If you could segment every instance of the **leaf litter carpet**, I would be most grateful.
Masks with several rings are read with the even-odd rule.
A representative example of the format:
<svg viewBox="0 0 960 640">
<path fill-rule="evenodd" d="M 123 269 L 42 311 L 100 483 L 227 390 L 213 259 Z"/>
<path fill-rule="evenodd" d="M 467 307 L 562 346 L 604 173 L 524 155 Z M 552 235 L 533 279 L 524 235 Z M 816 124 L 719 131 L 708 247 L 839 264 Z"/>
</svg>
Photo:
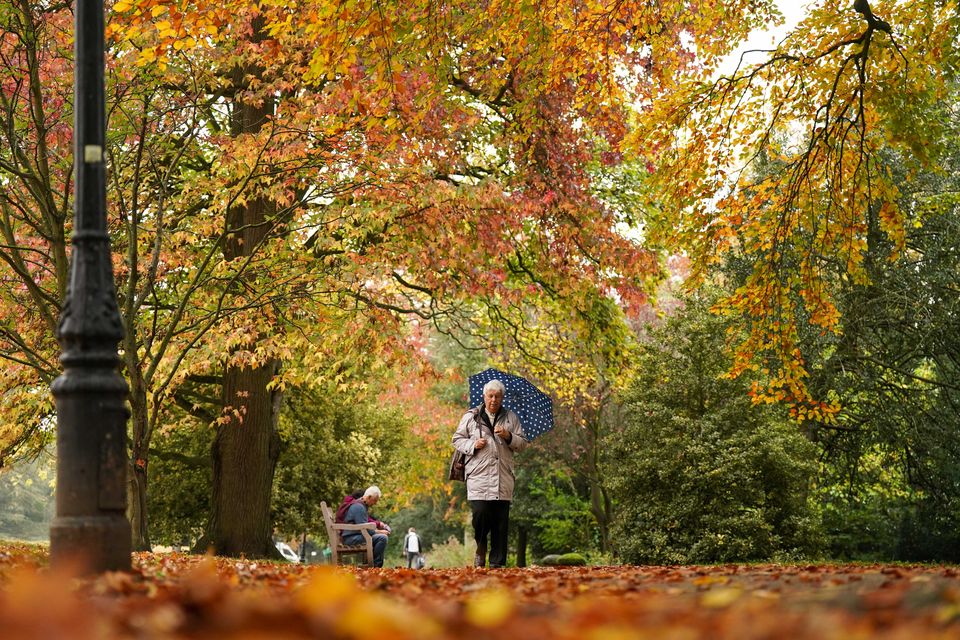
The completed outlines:
<svg viewBox="0 0 960 640">
<path fill-rule="evenodd" d="M 434 639 L 553 638 L 587 640 L 734 638 L 741 639 L 960 638 L 960 572 L 955 566 L 854 565 L 782 565 L 768 564 L 666 567 L 642 566 L 426 570 L 333 568 L 172 554 L 136 554 L 132 573 L 108 573 L 92 579 L 69 579 L 48 569 L 45 549 L 27 545 L 0 545 L 0 638 L 33 638 L 235 638 Z"/>
</svg>

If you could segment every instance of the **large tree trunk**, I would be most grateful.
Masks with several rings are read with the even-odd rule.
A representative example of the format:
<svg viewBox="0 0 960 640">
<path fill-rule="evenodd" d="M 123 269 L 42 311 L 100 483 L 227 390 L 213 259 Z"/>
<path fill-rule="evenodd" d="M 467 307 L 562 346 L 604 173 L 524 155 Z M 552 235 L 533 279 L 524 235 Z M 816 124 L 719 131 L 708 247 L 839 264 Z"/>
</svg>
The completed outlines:
<svg viewBox="0 0 960 640">
<path fill-rule="evenodd" d="M 267 390 L 280 365 L 274 360 L 268 360 L 255 366 L 228 365 L 225 369 L 223 383 L 223 422 L 219 424 L 212 448 L 213 467 L 211 516 L 204 543 L 219 555 L 261 557 L 278 555 L 272 543 L 272 522 L 270 510 L 272 483 L 279 451 L 278 421 L 281 392 Z M 251 192 L 243 204 L 228 211 L 224 256 L 226 260 L 235 260 L 254 255 L 275 223 L 276 204 Z M 274 102 L 267 96 L 258 104 L 250 104 L 236 98 L 233 105 L 231 131 L 234 136 L 259 133 L 274 111 Z M 260 77 L 262 70 L 254 67 L 236 68 L 233 75 L 235 95 L 240 96 L 248 78 Z M 260 26 L 254 23 L 252 39 L 256 42 L 262 38 Z"/>
<path fill-rule="evenodd" d="M 211 518 L 205 542 L 219 555 L 257 557 L 276 556 L 272 541 L 272 523 L 270 511 L 272 484 L 280 443 L 276 427 L 281 394 L 266 390 L 276 371 L 276 365 L 272 363 L 255 368 L 229 367 L 225 373 L 223 390 L 226 415 L 232 415 L 229 421 L 218 426 L 212 449 L 213 477 Z"/>
</svg>

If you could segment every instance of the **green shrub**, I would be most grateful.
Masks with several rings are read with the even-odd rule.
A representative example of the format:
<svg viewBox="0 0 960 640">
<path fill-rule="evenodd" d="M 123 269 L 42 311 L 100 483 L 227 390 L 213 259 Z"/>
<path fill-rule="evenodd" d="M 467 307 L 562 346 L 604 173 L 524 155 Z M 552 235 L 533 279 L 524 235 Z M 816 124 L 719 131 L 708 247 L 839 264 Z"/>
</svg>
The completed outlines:
<svg viewBox="0 0 960 640">
<path fill-rule="evenodd" d="M 552 554 L 544 557 L 537 563 L 544 566 L 587 566 L 587 560 L 584 555 L 577 553 L 566 553 L 564 554 Z"/>
<path fill-rule="evenodd" d="M 775 408 L 751 405 L 748 380 L 723 377 L 729 364 L 724 355 L 724 331 L 723 321 L 710 315 L 705 302 L 691 299 L 683 312 L 663 327 L 653 331 L 641 354 L 638 377 L 626 397 L 624 431 L 606 442 L 605 462 L 618 505 L 613 527 L 613 539 L 621 559 L 633 563 L 668 564 L 763 560 L 778 557 L 806 557 L 819 555 L 823 542 L 818 510 L 810 495 L 816 470 L 814 446 Z"/>
<path fill-rule="evenodd" d="M 901 467 L 893 457 L 878 448 L 857 455 L 855 471 L 834 461 L 821 464 L 819 485 L 817 492 L 829 541 L 828 550 L 830 557 L 840 560 L 877 561 L 894 559 L 898 540 L 898 525 L 908 511 L 911 498 L 908 482 Z"/>
<path fill-rule="evenodd" d="M 460 539 L 450 536 L 445 543 L 432 545 L 425 555 L 426 561 L 426 566 L 430 568 L 456 568 L 473 565 L 474 549 L 465 547 Z"/>
</svg>

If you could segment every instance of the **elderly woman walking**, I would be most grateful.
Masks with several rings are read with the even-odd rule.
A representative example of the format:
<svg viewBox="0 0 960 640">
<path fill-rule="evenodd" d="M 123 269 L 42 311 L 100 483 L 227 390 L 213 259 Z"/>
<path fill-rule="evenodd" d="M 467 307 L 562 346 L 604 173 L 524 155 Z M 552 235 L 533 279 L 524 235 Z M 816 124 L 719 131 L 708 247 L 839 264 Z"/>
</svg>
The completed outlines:
<svg viewBox="0 0 960 640">
<path fill-rule="evenodd" d="M 502 406 L 505 388 L 500 380 L 492 380 L 483 387 L 483 404 L 464 414 L 453 437 L 453 446 L 466 455 L 465 476 L 467 495 L 472 511 L 472 523 L 477 543 L 477 551 L 474 564 L 478 567 L 485 567 L 489 539 L 489 567 L 505 567 L 506 561 L 510 502 L 513 496 L 515 478 L 513 452 L 522 450 L 527 444 L 518 416 Z"/>
</svg>

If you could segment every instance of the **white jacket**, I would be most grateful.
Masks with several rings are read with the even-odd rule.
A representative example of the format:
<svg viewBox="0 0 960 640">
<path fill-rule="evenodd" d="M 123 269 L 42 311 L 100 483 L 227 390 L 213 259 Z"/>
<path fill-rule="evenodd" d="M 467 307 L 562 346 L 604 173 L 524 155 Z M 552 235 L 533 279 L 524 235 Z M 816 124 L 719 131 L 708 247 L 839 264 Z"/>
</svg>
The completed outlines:
<svg viewBox="0 0 960 640">
<path fill-rule="evenodd" d="M 505 427 L 512 435 L 509 444 L 495 435 L 479 417 L 482 406 L 471 410 L 464 414 L 453 437 L 453 447 L 466 454 L 465 476 L 468 500 L 512 500 L 515 481 L 513 453 L 526 447 L 528 443 L 523 436 L 523 431 L 518 416 L 510 410 L 502 409 L 498 414 L 496 423 Z M 482 437 L 486 438 L 487 446 L 475 451 L 475 442 Z"/>
</svg>

